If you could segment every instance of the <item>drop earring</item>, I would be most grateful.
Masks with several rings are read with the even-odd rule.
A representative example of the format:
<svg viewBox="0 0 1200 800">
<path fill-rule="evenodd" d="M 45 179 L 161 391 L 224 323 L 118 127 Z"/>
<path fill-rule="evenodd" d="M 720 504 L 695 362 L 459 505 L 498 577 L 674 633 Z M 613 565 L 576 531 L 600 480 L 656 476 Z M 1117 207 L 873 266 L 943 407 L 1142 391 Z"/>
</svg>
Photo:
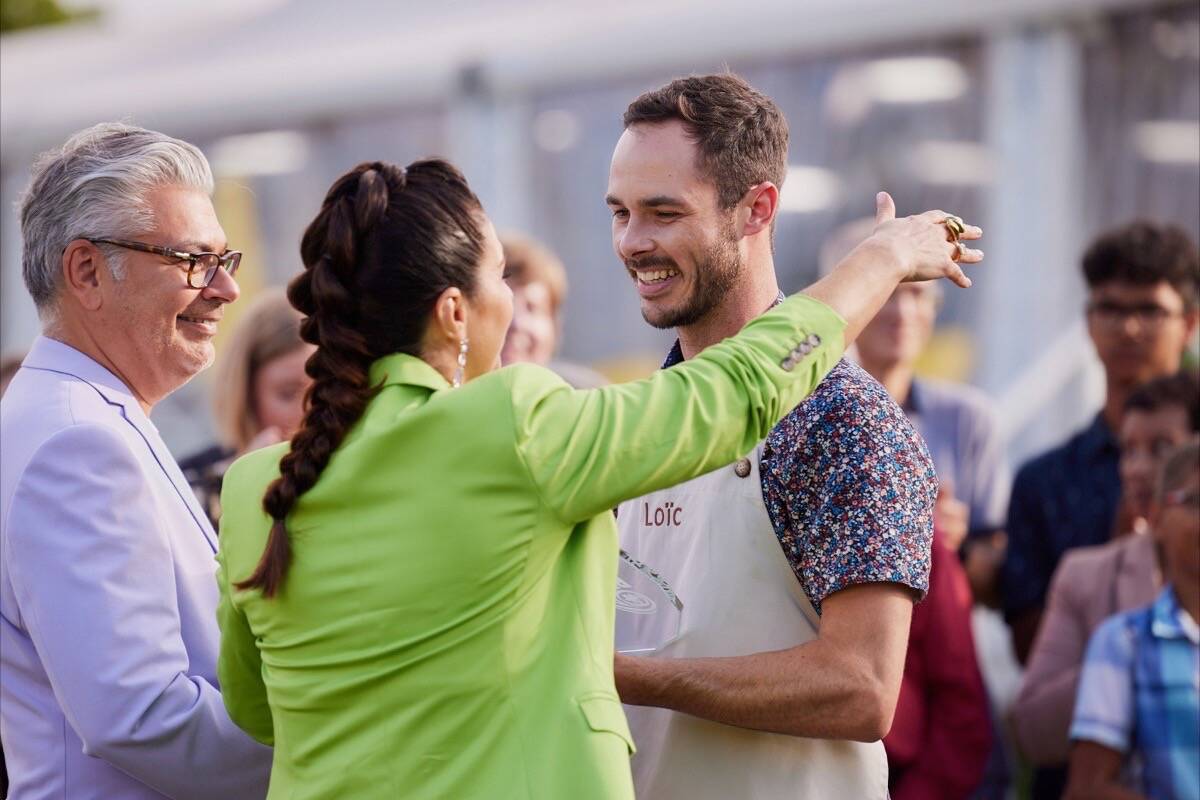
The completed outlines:
<svg viewBox="0 0 1200 800">
<path fill-rule="evenodd" d="M 467 360 L 467 356 L 469 343 L 465 337 L 460 343 L 460 348 L 457 359 L 457 365 L 452 381 L 452 385 L 455 389 L 461 386 L 463 382 Z"/>
</svg>

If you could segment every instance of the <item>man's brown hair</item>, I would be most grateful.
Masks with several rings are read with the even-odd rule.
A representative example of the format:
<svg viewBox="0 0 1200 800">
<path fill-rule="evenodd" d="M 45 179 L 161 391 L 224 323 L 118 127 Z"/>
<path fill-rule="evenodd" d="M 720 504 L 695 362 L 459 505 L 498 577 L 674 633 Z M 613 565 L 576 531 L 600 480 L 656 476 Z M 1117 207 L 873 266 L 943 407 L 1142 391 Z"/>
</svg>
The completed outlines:
<svg viewBox="0 0 1200 800">
<path fill-rule="evenodd" d="M 788 123 L 773 101 L 732 73 L 679 78 L 662 87 L 639 96 L 627 108 L 623 120 L 625 128 L 640 124 L 653 124 L 680 121 L 699 149 L 699 167 L 716 185 L 719 208 L 731 209 L 751 186 L 768 181 L 781 188 L 786 174 L 788 137 Z"/>
<path fill-rule="evenodd" d="M 1123 282 L 1141 286 L 1152 286 L 1162 281 L 1168 282 L 1182 297 L 1186 312 L 1194 309 L 1200 301 L 1200 249 L 1187 232 L 1179 226 L 1146 220 L 1138 220 L 1104 232 L 1089 245 L 1082 262 L 1085 279 L 1089 289 L 1110 282 Z"/>
<path fill-rule="evenodd" d="M 1194 437 L 1188 441 L 1180 445 L 1168 454 L 1162 466 L 1159 477 L 1156 500 L 1160 504 L 1164 501 L 1165 495 L 1173 491 L 1183 488 L 1191 477 L 1200 467 L 1200 439 Z"/>
</svg>

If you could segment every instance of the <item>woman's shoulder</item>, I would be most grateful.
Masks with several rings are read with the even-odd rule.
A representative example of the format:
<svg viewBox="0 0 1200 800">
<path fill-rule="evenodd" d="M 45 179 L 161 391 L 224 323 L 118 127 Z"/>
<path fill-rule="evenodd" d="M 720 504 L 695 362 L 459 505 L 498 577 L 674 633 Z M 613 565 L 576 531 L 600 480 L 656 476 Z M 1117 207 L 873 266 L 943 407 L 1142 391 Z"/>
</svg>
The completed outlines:
<svg viewBox="0 0 1200 800">
<path fill-rule="evenodd" d="M 223 537 L 227 528 L 241 528 L 241 523 L 249 520 L 248 514 L 260 516 L 265 520 L 266 516 L 262 509 L 262 498 L 269 483 L 279 476 L 279 461 L 288 450 L 289 442 L 282 442 L 248 453 L 236 459 L 226 471 L 221 490 L 222 523 L 221 528 Z"/>
<path fill-rule="evenodd" d="M 467 386 L 473 391 L 463 393 L 465 398 L 476 393 L 489 396 L 489 403 L 495 394 L 507 395 L 514 409 L 520 409 L 534 406 L 548 395 L 563 391 L 568 392 L 577 391 L 565 379 L 549 368 L 530 363 L 519 363 L 506 366 L 472 380 Z"/>
<path fill-rule="evenodd" d="M 280 460 L 289 448 L 290 442 L 284 441 L 249 452 L 235 459 L 229 467 L 226 473 L 227 479 L 235 477 L 238 483 L 248 482 L 255 482 L 256 478 L 266 481 L 271 480 L 278 475 Z"/>
</svg>

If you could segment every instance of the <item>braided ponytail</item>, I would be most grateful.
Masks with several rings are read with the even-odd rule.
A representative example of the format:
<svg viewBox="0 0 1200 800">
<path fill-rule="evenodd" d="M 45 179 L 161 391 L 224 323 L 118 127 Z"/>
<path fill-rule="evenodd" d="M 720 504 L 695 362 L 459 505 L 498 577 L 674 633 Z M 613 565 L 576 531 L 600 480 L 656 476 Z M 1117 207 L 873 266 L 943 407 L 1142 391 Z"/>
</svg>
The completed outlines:
<svg viewBox="0 0 1200 800">
<path fill-rule="evenodd" d="M 306 270 L 288 285 L 288 300 L 304 314 L 300 337 L 318 348 L 304 366 L 313 383 L 306 397 L 307 411 L 286 455 L 280 460 L 280 475 L 266 490 L 262 506 L 273 520 L 266 547 L 253 574 L 234 585 L 239 589 L 260 589 L 264 597 L 273 597 L 281 588 L 291 562 L 292 550 L 286 520 L 302 495 L 315 485 L 330 459 L 380 387 L 370 385 L 370 366 L 377 358 L 399 351 L 418 356 L 418 346 L 435 299 L 449 286 L 458 286 L 469 294 L 474 286 L 474 271 L 482 256 L 481 208 L 460 173 L 445 161 L 417 161 L 406 170 L 383 162 L 363 163 L 336 181 L 302 239 L 301 254 Z"/>
</svg>

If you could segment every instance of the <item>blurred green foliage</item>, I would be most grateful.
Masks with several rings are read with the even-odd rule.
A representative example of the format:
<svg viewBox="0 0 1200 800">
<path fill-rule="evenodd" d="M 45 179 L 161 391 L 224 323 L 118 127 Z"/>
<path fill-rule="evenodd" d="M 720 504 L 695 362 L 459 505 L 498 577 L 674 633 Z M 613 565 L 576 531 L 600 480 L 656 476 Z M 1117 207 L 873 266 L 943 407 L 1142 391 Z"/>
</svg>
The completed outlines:
<svg viewBox="0 0 1200 800">
<path fill-rule="evenodd" d="M 98 13 L 95 9 L 73 10 L 64 9 L 56 0 L 0 0 L 0 33 L 6 33 L 34 27 L 59 24 L 71 21 L 94 17 Z"/>
</svg>

